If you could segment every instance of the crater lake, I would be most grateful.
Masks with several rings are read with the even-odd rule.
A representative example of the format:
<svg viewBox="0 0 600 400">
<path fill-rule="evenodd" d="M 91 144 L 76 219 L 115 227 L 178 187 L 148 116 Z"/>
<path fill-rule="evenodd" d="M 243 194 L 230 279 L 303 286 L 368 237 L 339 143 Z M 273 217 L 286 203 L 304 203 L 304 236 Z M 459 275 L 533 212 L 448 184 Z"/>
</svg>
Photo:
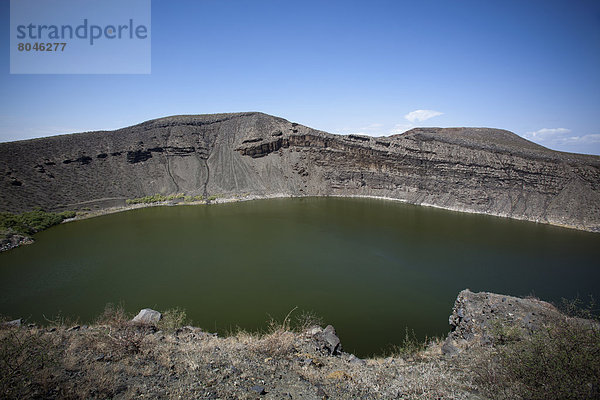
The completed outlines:
<svg viewBox="0 0 600 400">
<path fill-rule="evenodd" d="M 148 307 L 163 311 L 175 307 L 184 308 L 194 325 L 222 335 L 240 328 L 252 331 L 266 329 L 270 318 L 281 322 L 292 309 L 291 320 L 309 312 L 335 327 L 345 350 L 361 356 L 380 354 L 387 346 L 401 344 L 407 329 L 419 338 L 447 335 L 448 318 L 459 290 L 486 291 L 519 296 L 533 295 L 547 301 L 560 302 L 561 298 L 587 300 L 589 296 L 600 297 L 600 234 L 483 215 L 466 214 L 384 200 L 359 198 L 285 198 L 209 205 L 149 207 L 62 224 L 35 235 L 35 243 L 0 254 L 0 314 L 41 323 L 60 314 L 88 324 L 101 314 L 107 303 L 122 304 L 131 314 Z"/>
</svg>

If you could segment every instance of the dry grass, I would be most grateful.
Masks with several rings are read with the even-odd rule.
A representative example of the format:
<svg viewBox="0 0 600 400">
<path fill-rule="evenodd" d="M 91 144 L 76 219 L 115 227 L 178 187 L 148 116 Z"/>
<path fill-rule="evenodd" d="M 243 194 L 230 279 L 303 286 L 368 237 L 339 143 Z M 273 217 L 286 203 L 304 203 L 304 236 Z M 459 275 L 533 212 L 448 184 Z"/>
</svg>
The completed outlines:
<svg viewBox="0 0 600 400">
<path fill-rule="evenodd" d="M 598 323 L 562 316 L 535 334 L 500 324 L 492 325 L 493 346 L 481 346 L 471 343 L 467 349 L 452 357 L 442 355 L 440 339 L 422 343 L 406 330 L 403 344 L 385 357 L 359 360 L 347 354 L 332 356 L 321 347 L 317 333 L 313 329 L 316 320 L 310 315 L 295 316 L 293 310 L 280 322 L 272 320 L 265 331 L 253 333 L 239 330 L 223 338 L 189 326 L 181 327 L 186 321 L 185 311 L 178 309 L 166 311 L 158 327 L 134 325 L 129 322 L 131 318 L 122 308 L 109 305 L 93 327 L 81 327 L 58 316 L 45 327 L 0 327 L 0 399 L 32 398 L 65 399 L 145 398 L 256 398 L 258 393 L 251 388 L 261 387 L 267 392 L 264 398 L 322 398 L 327 396 L 338 399 L 466 399 L 483 398 L 506 399 L 584 399 L 600 397 L 600 331 Z"/>
<path fill-rule="evenodd" d="M 303 316 L 292 318 L 293 310 L 280 322 L 273 321 L 265 332 L 251 333 L 243 331 L 221 338 L 192 327 L 159 330 L 128 324 L 130 317 L 120 307 L 108 306 L 96 324 L 89 328 L 71 329 L 70 325 L 55 327 L 52 333 L 46 328 L 13 328 L 1 331 L 4 349 L 18 352 L 4 357 L 11 369 L 20 360 L 30 360 L 8 380 L 3 381 L 1 398 L 61 398 L 72 399 L 131 398 L 257 398 L 251 388 L 257 385 L 265 388 L 268 398 L 300 397 L 353 399 L 357 398 L 466 399 L 473 388 L 468 370 L 454 360 L 443 358 L 433 344 L 413 357 L 414 361 L 393 357 L 354 362 L 346 355 L 332 356 L 318 351 L 305 329 L 314 326 L 314 318 Z M 42 353 L 53 356 L 54 364 L 46 363 L 42 366 L 33 355 Z M 13 341 L 17 339 L 33 341 L 19 347 Z M 174 312 L 173 321 L 181 319 L 182 312 Z M 6 376 L 8 365 L 3 365 L 2 376 Z M 12 337 L 13 343 L 3 340 Z"/>
<path fill-rule="evenodd" d="M 472 360 L 472 370 L 481 391 L 491 398 L 506 399 L 514 399 L 519 398 L 536 400 L 549 399 L 585 399 L 600 398 L 600 326 L 597 320 L 573 318 L 563 315 L 557 317 L 545 326 L 533 333 L 511 327 L 499 326 L 494 330 L 494 347 L 473 349 L 468 353 Z M 588 313 L 586 317 L 594 317 Z"/>
<path fill-rule="evenodd" d="M 23 393 L 29 393 L 32 389 L 46 391 L 50 383 L 50 378 L 57 367 L 59 356 L 58 351 L 51 338 L 39 334 L 35 331 L 4 327 L 0 329 L 0 393 L 5 399 L 20 398 Z M 37 387 L 32 388 L 32 384 Z"/>
<path fill-rule="evenodd" d="M 308 313 L 304 313 L 292 319 L 292 315 L 298 307 L 294 307 L 281 322 L 271 318 L 265 331 L 254 333 L 239 329 L 231 335 L 240 343 L 243 343 L 245 347 L 261 356 L 266 356 L 279 357 L 292 354 L 296 350 L 295 345 L 299 335 L 316 325 L 319 320 L 312 314 Z"/>
<path fill-rule="evenodd" d="M 191 320 L 188 320 L 187 315 L 185 310 L 178 307 L 164 311 L 160 320 L 157 325 L 157 328 L 166 332 L 173 332 L 187 324 L 191 324 Z"/>
</svg>

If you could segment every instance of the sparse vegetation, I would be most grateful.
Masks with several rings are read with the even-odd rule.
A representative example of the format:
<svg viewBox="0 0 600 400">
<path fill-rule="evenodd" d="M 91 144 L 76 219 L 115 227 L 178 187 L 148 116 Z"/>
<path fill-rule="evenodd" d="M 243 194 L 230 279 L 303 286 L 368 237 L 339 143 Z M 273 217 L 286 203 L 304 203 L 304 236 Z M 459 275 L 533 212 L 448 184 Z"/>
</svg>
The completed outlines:
<svg viewBox="0 0 600 400">
<path fill-rule="evenodd" d="M 474 370 L 479 378 L 479 383 L 492 398 L 557 399 L 588 399 L 600 397 L 600 326 L 598 318 L 588 320 L 564 316 L 534 332 L 529 332 L 497 324 L 493 329 L 494 348 L 480 352 Z M 566 310 L 573 315 L 589 317 L 595 316 L 592 308 L 584 309 L 579 308 L 580 302 L 566 302 Z"/>
<path fill-rule="evenodd" d="M 75 212 L 68 211 L 57 213 L 46 212 L 38 208 L 37 210 L 16 214 L 5 212 L 0 212 L 0 231 L 19 233 L 21 234 L 30 235 L 38 232 L 60 223 L 65 219 L 75 217 Z"/>
<path fill-rule="evenodd" d="M 33 241 L 29 236 L 60 223 L 65 219 L 75 217 L 75 212 L 68 211 L 57 213 L 46 212 L 40 209 L 19 214 L 15 214 L 7 212 L 0 212 L 0 251 L 4 251 L 25 243 L 32 243 Z"/>
<path fill-rule="evenodd" d="M 295 314 L 295 308 L 282 321 L 272 320 L 264 332 L 250 333 L 239 330 L 224 338 L 187 326 L 186 312 L 178 308 L 165 311 L 156 327 L 130 324 L 131 316 L 122 307 L 109 304 L 93 326 L 82 326 L 59 316 L 49 321 L 49 326 L 0 327 L 0 388 L 3 398 L 111 398 L 115 397 L 256 398 L 253 388 L 258 385 L 277 398 L 290 393 L 295 397 L 320 398 L 358 398 L 463 399 L 472 398 L 473 393 L 496 399 L 590 399 L 599 397 L 600 355 L 600 336 L 597 321 L 563 318 L 534 333 L 495 323 L 492 328 L 494 338 L 492 346 L 475 346 L 455 356 L 447 357 L 440 355 L 440 341 L 419 341 L 413 331 L 406 329 L 403 342 L 387 356 L 358 361 L 347 355 L 333 356 L 320 350 L 310 333 L 320 322 L 311 314 Z M 578 309 L 577 315 L 588 315 Z"/>
<path fill-rule="evenodd" d="M 128 199 L 126 200 L 126 204 L 130 205 L 133 204 L 148 204 L 162 202 L 170 201 L 178 199 L 185 199 L 185 194 L 181 193 L 176 194 L 166 195 L 157 194 L 138 198 Z"/>
<path fill-rule="evenodd" d="M 116 327 L 121 326 L 127 324 L 132 317 L 129 313 L 127 313 L 122 305 L 116 305 L 111 303 L 107 303 L 101 315 L 96 319 L 96 324 L 100 326 L 109 326 Z"/>
<path fill-rule="evenodd" d="M 126 204 L 130 205 L 137 204 L 148 204 L 157 203 L 176 200 L 182 200 L 185 202 L 197 202 L 205 200 L 202 195 L 190 196 L 192 195 L 186 195 L 183 193 L 179 193 L 177 194 L 165 195 L 157 194 L 138 198 L 128 199 L 126 200 Z"/>
<path fill-rule="evenodd" d="M 198 195 L 194 196 L 185 196 L 184 199 L 185 202 L 198 202 L 203 200 L 203 196 L 201 195 Z"/>
<path fill-rule="evenodd" d="M 360 398 L 392 398 L 433 399 L 448 393 L 461 393 L 468 384 L 468 376 L 449 372 L 444 360 L 421 362 L 407 365 L 381 360 L 370 360 L 353 363 L 345 356 L 332 356 L 317 349 L 307 330 L 319 322 L 311 313 L 296 314 L 294 309 L 281 321 L 271 320 L 268 330 L 258 333 L 239 332 L 223 338 L 204 332 L 200 328 L 181 327 L 185 320 L 185 312 L 180 309 L 167 310 L 156 328 L 130 324 L 131 315 L 118 306 L 108 305 L 93 327 L 79 326 L 60 317 L 51 320 L 51 327 L 7 327 L 0 329 L 1 354 L 20 354 L 19 360 L 26 360 L 13 375 L 8 375 L 8 369 L 15 367 L 10 356 L 1 367 L 3 398 L 75 398 L 98 399 L 118 397 L 127 398 L 256 398 L 256 392 L 251 389 L 257 385 L 276 398 L 282 397 L 331 398 L 349 399 Z M 39 354 L 53 359 L 40 365 Z M 445 398 L 466 398 L 458 395 Z"/>
<path fill-rule="evenodd" d="M 137 354 L 141 349 L 143 340 L 148 330 L 143 327 L 133 325 L 129 322 L 133 316 L 125 311 L 122 305 L 116 306 L 108 303 L 103 312 L 97 321 L 99 329 L 102 329 L 108 339 L 105 347 L 111 351 L 115 356 L 122 357 L 129 354 Z"/>
<path fill-rule="evenodd" d="M 437 338 L 430 338 L 426 337 L 423 341 L 418 339 L 414 331 L 406 327 L 404 337 L 400 345 L 391 345 L 386 349 L 384 351 L 384 356 L 406 359 L 412 359 L 423 354 L 432 343 L 439 343 L 442 341 Z"/>
<path fill-rule="evenodd" d="M 47 390 L 53 373 L 58 366 L 60 351 L 52 342 L 51 338 L 29 330 L 21 330 L 5 327 L 0 327 L 0 397 L 4 399 L 22 399 L 24 393 L 28 393 L 32 386 L 41 391 Z"/>
<path fill-rule="evenodd" d="M 516 326 L 512 325 L 507 325 L 503 323 L 499 320 L 495 320 L 490 324 L 491 326 L 490 333 L 496 345 L 504 345 L 514 343 L 519 341 L 523 339 L 523 331 Z"/>
<path fill-rule="evenodd" d="M 207 201 L 213 201 L 219 198 L 221 198 L 224 196 L 221 194 L 215 194 L 207 197 Z"/>
<path fill-rule="evenodd" d="M 175 331 L 185 325 L 191 323 L 188 319 L 185 310 L 178 307 L 164 311 L 162 314 L 162 318 L 157 325 L 158 329 L 160 329 L 166 332 L 171 333 Z"/>
<path fill-rule="evenodd" d="M 313 312 L 304 310 L 294 315 L 293 319 L 292 317 L 291 327 L 294 331 L 300 333 L 308 330 L 314 327 L 323 325 L 323 320 L 317 315 Z"/>
<path fill-rule="evenodd" d="M 262 334 L 257 334 L 255 338 L 255 344 L 254 348 L 258 351 L 270 356 L 280 356 L 291 353 L 294 349 L 293 345 L 295 340 L 295 333 L 292 327 L 292 320 L 291 315 L 296 311 L 297 307 L 295 307 L 288 313 L 281 323 L 273 318 L 270 319 L 266 333 Z"/>
</svg>

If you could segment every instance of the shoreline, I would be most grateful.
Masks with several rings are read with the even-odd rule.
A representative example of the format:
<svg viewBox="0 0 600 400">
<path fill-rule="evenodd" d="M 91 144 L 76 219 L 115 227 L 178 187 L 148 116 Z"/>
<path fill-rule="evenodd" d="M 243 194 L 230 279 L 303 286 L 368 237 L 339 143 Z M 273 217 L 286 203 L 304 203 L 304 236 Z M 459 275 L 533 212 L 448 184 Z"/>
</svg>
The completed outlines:
<svg viewBox="0 0 600 400">
<path fill-rule="evenodd" d="M 343 195 L 339 194 L 321 195 L 296 195 L 281 193 L 267 195 L 250 195 L 227 197 L 217 197 L 217 199 L 186 202 L 178 200 L 172 200 L 150 203 L 144 203 L 132 204 L 121 206 L 102 208 L 91 211 L 77 211 L 77 215 L 72 218 L 65 219 L 61 224 L 72 222 L 139 209 L 152 207 L 193 206 L 204 205 L 225 204 L 239 202 L 274 199 L 293 198 L 356 198 L 382 200 L 438 209 L 459 213 L 488 216 L 529 222 L 562 228 L 592 233 L 600 233 L 600 231 L 596 231 L 572 225 L 558 223 L 502 214 L 497 214 L 461 208 L 443 206 L 427 203 L 423 203 L 415 204 L 403 199 L 382 196 L 366 195 Z M 17 235 L 22 238 L 17 241 L 5 239 L 6 243 L 0 243 L 0 253 L 25 245 L 33 244 L 36 240 L 31 236 Z"/>
<path fill-rule="evenodd" d="M 367 195 L 344 195 L 340 194 L 318 195 L 296 195 L 281 193 L 268 195 L 252 195 L 228 197 L 219 197 L 213 200 L 207 200 L 188 202 L 171 200 L 152 203 L 144 203 L 128 205 L 117 207 L 110 207 L 93 211 L 85 211 L 73 218 L 65 219 L 62 223 L 72 222 L 142 208 L 166 206 L 204 205 L 223 204 L 248 201 L 289 198 L 357 198 L 381 200 L 437 209 L 459 213 L 488 216 L 529 222 L 563 228 L 592 233 L 600 233 L 600 231 L 596 230 L 585 229 L 579 226 L 522 217 L 505 214 L 498 214 L 462 208 L 444 206 L 428 203 L 412 203 L 404 199 L 383 196 Z"/>
</svg>

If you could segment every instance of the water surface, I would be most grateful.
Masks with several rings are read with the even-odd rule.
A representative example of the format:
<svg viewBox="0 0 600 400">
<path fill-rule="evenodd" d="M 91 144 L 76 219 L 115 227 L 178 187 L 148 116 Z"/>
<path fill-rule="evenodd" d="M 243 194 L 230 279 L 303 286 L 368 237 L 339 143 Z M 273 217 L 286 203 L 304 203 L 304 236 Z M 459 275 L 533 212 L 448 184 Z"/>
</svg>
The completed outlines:
<svg viewBox="0 0 600 400">
<path fill-rule="evenodd" d="M 58 314 L 79 317 L 82 322 L 91 321 L 101 313 L 106 303 L 122 303 L 131 313 L 147 306 L 161 310 L 180 306 L 197 325 L 209 331 L 227 332 L 239 326 L 251 330 L 264 328 L 270 316 L 281 321 L 290 310 L 311 311 L 336 328 L 346 350 L 361 355 L 377 353 L 388 344 L 400 344 L 407 326 L 419 336 L 444 335 L 448 330 L 448 318 L 458 291 L 467 288 L 516 295 L 533 295 L 551 301 L 599 294 L 600 235 L 510 219 L 458 213 L 375 199 L 308 198 L 300 199 L 277 199 L 204 206 L 152 207 L 60 225 L 36 235 L 36 243 L 0 254 L 0 314 L 40 321 Z"/>
</svg>

